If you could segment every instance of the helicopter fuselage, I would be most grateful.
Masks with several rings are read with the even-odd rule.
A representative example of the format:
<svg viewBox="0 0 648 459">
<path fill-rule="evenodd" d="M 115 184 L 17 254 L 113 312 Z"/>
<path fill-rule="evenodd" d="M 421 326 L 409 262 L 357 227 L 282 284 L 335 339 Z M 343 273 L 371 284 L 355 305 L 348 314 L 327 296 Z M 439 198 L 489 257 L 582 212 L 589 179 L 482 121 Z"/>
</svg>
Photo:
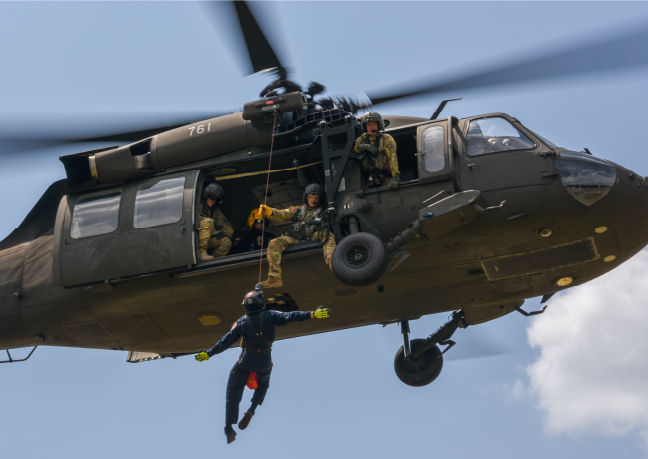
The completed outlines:
<svg viewBox="0 0 648 459">
<path fill-rule="evenodd" d="M 338 241 L 358 231 L 376 234 L 391 250 L 386 272 L 369 286 L 345 285 L 324 265 L 320 243 L 307 242 L 287 250 L 283 263 L 286 286 L 271 296 L 277 309 L 309 309 L 322 303 L 335 309 L 329 321 L 310 321 L 282 331 L 282 338 L 379 323 L 390 323 L 463 308 L 468 325 L 484 322 L 514 311 L 527 298 L 545 295 L 586 282 L 618 266 L 647 244 L 648 186 L 643 177 L 620 166 L 583 153 L 570 152 L 553 145 L 507 115 L 497 113 L 462 119 L 427 120 L 413 117 L 388 117 L 388 133 L 396 139 L 402 179 L 398 189 L 366 187 L 360 163 L 350 151 L 359 129 L 356 117 L 341 112 L 311 115 L 311 120 L 280 118 L 271 152 L 274 122 L 245 120 L 239 113 L 178 128 L 129 145 L 63 157 L 68 176 L 67 185 L 52 188 L 37 208 L 49 208 L 56 201 L 58 211 L 33 212 L 0 246 L 0 349 L 40 344 L 176 354 L 189 353 L 210 346 L 241 314 L 240 297 L 260 279 L 266 253 L 241 252 L 202 262 L 197 255 L 196 214 L 203 184 L 216 179 L 227 193 L 222 209 L 235 227 L 243 227 L 250 210 L 259 205 L 267 191 L 268 204 L 276 208 L 301 204 L 303 186 L 310 182 L 325 183 L 332 231 Z M 280 226 L 267 229 L 280 235 Z"/>
</svg>

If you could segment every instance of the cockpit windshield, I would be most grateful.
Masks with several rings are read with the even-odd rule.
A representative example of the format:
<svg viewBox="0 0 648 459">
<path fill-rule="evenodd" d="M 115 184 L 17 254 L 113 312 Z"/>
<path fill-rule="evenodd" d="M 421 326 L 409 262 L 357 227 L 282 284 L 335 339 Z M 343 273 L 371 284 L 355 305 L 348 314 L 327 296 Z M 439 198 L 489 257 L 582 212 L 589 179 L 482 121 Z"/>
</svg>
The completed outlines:
<svg viewBox="0 0 648 459">
<path fill-rule="evenodd" d="M 474 156 L 491 153 L 515 150 L 524 150 L 536 148 L 536 144 L 507 120 L 501 117 L 489 117 L 471 120 L 469 126 L 466 138 L 467 152 L 468 156 Z"/>
<path fill-rule="evenodd" d="M 547 145 L 552 148 L 561 148 L 553 142 L 549 140 L 545 137 L 541 135 L 534 131 L 531 131 L 534 135 Z"/>
</svg>

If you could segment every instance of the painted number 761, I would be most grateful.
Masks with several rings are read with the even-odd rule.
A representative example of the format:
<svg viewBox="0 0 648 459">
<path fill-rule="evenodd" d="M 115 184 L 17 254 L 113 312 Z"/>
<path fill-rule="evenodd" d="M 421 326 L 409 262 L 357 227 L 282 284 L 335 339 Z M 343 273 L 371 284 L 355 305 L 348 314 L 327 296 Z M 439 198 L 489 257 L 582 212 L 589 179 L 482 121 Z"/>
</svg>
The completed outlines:
<svg viewBox="0 0 648 459">
<path fill-rule="evenodd" d="M 189 136 L 193 136 L 194 134 L 198 135 L 206 133 L 211 131 L 211 122 L 210 122 L 206 124 L 201 124 L 188 127 L 189 132 Z"/>
</svg>

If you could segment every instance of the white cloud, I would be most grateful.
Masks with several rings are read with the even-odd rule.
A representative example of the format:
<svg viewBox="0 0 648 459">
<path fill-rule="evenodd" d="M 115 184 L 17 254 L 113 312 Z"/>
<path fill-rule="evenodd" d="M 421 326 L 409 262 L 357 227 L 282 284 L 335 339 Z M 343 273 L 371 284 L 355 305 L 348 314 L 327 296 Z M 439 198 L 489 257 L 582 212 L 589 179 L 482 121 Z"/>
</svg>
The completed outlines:
<svg viewBox="0 0 648 459">
<path fill-rule="evenodd" d="M 574 434 L 587 432 L 608 435 L 622 435 L 635 434 L 648 448 L 648 251 L 644 250 L 613 271 L 585 285 L 571 289 L 555 298 L 546 312 L 533 321 L 527 332 L 529 343 L 540 350 L 540 357 L 528 367 L 530 387 L 546 417 L 546 426 L 549 432 Z"/>
</svg>

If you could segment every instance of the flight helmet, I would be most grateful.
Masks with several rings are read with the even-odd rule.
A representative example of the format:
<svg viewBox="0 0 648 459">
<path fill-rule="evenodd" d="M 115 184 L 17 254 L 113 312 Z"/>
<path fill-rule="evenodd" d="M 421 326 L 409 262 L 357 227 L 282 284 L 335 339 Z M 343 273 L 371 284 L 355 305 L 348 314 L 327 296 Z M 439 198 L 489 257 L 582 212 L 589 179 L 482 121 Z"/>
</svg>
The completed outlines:
<svg viewBox="0 0 648 459">
<path fill-rule="evenodd" d="M 258 311 L 264 308 L 266 304 L 266 301 L 262 289 L 261 284 L 257 284 L 254 290 L 246 293 L 242 301 L 242 306 L 249 312 Z"/>
<path fill-rule="evenodd" d="M 209 198 L 213 199 L 216 203 L 216 206 L 220 206 L 222 204 L 224 197 L 224 189 L 220 184 L 216 183 L 210 183 L 204 188 L 202 197 L 203 201 Z"/>
<path fill-rule="evenodd" d="M 366 124 L 369 122 L 374 121 L 378 122 L 379 131 L 383 131 L 385 129 L 383 121 L 381 115 L 377 112 L 369 112 L 364 114 L 361 119 L 361 123 L 363 131 L 366 131 Z"/>
<path fill-rule="evenodd" d="M 304 204 L 308 204 L 307 196 L 312 194 L 316 194 L 320 197 L 319 201 L 319 205 L 322 206 L 324 205 L 325 201 L 324 191 L 322 186 L 316 183 L 311 183 L 304 189 L 303 200 Z"/>
</svg>

